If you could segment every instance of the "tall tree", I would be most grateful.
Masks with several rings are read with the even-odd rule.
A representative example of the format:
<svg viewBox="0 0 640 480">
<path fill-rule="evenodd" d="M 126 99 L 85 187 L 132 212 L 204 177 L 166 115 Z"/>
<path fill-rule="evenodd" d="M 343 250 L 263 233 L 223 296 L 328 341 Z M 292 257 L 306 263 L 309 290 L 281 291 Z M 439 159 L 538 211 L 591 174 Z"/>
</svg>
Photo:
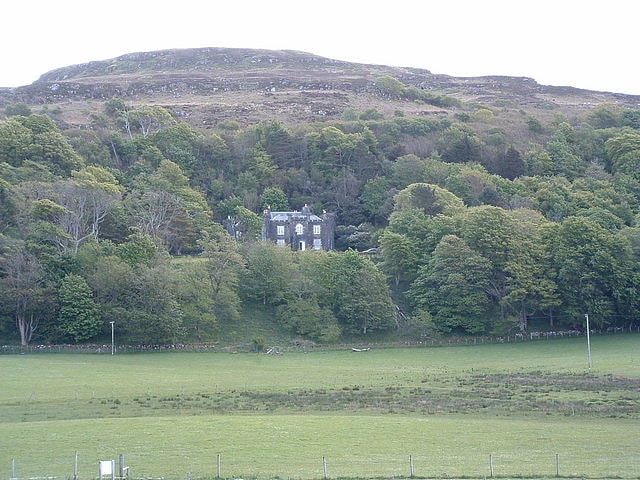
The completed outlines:
<svg viewBox="0 0 640 480">
<path fill-rule="evenodd" d="M 593 326 L 601 326 L 616 323 L 616 316 L 624 307 L 625 303 L 632 303 L 629 294 L 635 290 L 629 286 L 635 278 L 632 266 L 632 251 L 629 242 L 584 218 L 578 217 L 571 217 L 555 230 L 552 240 L 552 254 L 558 280 L 559 291 L 563 304 L 563 309 L 567 316 L 564 320 L 565 325 L 576 326 L 581 325 L 584 313 L 592 314 Z"/>
<path fill-rule="evenodd" d="M 321 305 L 326 305 L 331 309 L 343 329 L 348 332 L 366 334 L 375 330 L 387 330 L 395 324 L 395 312 L 390 292 L 383 275 L 368 258 L 354 251 L 350 250 L 343 253 L 331 252 L 325 256 L 318 272 L 318 280 L 321 290 L 320 299 Z"/>
<path fill-rule="evenodd" d="M 42 267 L 36 256 L 27 252 L 24 248 L 18 247 L 9 252 L 0 264 L 4 275 L 0 279 L 1 288 L 3 302 L 10 306 L 20 338 L 21 345 L 25 346 L 29 344 L 41 321 L 46 315 L 47 307 L 53 303 Z"/>
<path fill-rule="evenodd" d="M 76 343 L 93 338 L 100 332 L 101 323 L 99 318 L 98 307 L 94 300 L 92 291 L 84 278 L 75 274 L 68 274 L 61 281 L 58 290 L 59 306 L 57 330 L 62 335 L 64 339 L 69 339 Z"/>
<path fill-rule="evenodd" d="M 413 282 L 408 294 L 416 310 L 424 310 L 430 313 L 437 328 L 443 333 L 458 332 L 475 333 L 485 333 L 491 329 L 488 320 L 491 309 L 491 300 L 487 293 L 490 289 L 491 273 L 491 262 L 472 249 L 461 239 L 454 235 L 447 235 L 442 238 L 428 263 L 420 269 L 417 279 Z"/>
<path fill-rule="evenodd" d="M 98 239 L 101 225 L 117 201 L 119 201 L 122 189 L 112 173 L 100 167 L 94 166 L 89 166 L 81 170 L 72 172 L 73 180 L 57 182 L 54 186 L 54 199 L 62 208 L 55 221 L 66 235 L 59 239 L 59 244 L 72 254 L 76 254 L 80 245 L 90 238 Z"/>
</svg>

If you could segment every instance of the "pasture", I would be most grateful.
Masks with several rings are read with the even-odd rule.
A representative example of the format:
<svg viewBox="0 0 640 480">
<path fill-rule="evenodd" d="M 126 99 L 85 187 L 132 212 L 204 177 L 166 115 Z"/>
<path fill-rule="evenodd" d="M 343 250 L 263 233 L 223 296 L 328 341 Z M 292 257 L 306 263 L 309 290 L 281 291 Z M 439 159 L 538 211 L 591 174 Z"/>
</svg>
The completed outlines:
<svg viewBox="0 0 640 480">
<path fill-rule="evenodd" d="M 585 340 L 576 338 L 509 344 L 452 347 L 373 349 L 367 352 L 337 351 L 289 352 L 282 355 L 171 352 L 139 354 L 36 354 L 0 356 L 0 478 L 73 477 L 74 452 L 78 451 L 78 479 L 96 478 L 98 461 L 124 456 L 133 478 L 215 478 L 219 472 L 222 478 L 296 478 L 300 479 L 409 477 L 411 472 L 418 478 L 501 477 L 639 478 L 640 474 L 640 335 L 592 336 L 592 369 L 588 371 Z"/>
</svg>

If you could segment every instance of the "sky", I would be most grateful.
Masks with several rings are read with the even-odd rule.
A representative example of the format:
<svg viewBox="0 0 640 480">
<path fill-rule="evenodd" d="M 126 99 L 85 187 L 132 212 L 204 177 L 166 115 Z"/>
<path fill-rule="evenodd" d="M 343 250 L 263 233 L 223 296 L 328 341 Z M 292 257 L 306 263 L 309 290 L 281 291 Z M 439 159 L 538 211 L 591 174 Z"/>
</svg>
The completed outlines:
<svg viewBox="0 0 640 480">
<path fill-rule="evenodd" d="M 640 3 L 636 0 L 409 0 L 382 1 L 362 0 L 325 0 L 321 1 L 287 0 L 112 0 L 105 2 L 86 0 L 4 0 L 0 25 L 0 88 L 28 85 L 44 73 L 57 68 L 97 60 L 106 60 L 128 53 L 176 48 L 223 47 L 296 50 L 334 59 L 360 63 L 423 68 L 433 73 L 464 77 L 498 75 L 531 77 L 543 85 L 571 86 L 586 89 L 640 95 L 639 31 Z"/>
</svg>

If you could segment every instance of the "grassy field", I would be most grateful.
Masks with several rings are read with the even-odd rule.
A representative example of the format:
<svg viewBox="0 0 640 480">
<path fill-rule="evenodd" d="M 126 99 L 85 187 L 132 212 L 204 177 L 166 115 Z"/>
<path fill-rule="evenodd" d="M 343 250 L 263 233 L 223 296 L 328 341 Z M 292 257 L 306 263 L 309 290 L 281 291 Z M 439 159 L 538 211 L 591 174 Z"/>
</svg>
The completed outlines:
<svg viewBox="0 0 640 480">
<path fill-rule="evenodd" d="M 215 478 L 219 459 L 223 478 L 323 478 L 325 471 L 329 477 L 409 477 L 412 462 L 415 477 L 489 477 L 491 472 L 502 478 L 556 476 L 558 466 L 561 477 L 610 478 L 638 478 L 640 474 L 640 335 L 621 335 L 592 338 L 592 369 L 588 372 L 585 341 L 579 338 L 511 344 L 457 347 L 374 349 L 367 352 L 337 351 L 291 352 L 281 355 L 176 352 L 166 353 L 102 355 L 37 354 L 0 356 L 0 478 L 11 478 L 14 458 L 17 478 L 53 476 L 64 479 L 73 476 L 74 453 L 78 450 L 80 479 L 97 477 L 97 462 L 124 454 L 133 478 Z"/>
</svg>

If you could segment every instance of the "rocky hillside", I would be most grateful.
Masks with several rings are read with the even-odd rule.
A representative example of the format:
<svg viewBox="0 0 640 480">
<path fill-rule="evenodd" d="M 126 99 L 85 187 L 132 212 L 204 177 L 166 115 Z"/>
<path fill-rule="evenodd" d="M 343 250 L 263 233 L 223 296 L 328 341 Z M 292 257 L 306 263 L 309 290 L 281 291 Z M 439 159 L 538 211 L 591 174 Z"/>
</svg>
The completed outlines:
<svg viewBox="0 0 640 480">
<path fill-rule="evenodd" d="M 352 63 L 324 58 L 305 52 L 218 48 L 204 48 L 133 53 L 112 59 L 59 68 L 44 74 L 31 85 L 10 89 L 0 89 L 0 109 L 7 103 L 24 103 L 37 112 L 42 109 L 55 110 L 59 120 L 71 127 L 81 127 L 89 122 L 90 114 L 100 108 L 102 102 L 118 96 L 131 104 L 160 104 L 192 124 L 207 128 L 227 120 L 248 124 L 267 119 L 277 119 L 286 123 L 308 122 L 339 118 L 346 109 L 363 110 L 374 108 L 384 114 L 431 115 L 448 114 L 461 107 L 440 107 L 412 101 L 386 98 L 380 95 L 375 86 L 376 79 L 386 76 L 393 77 L 407 85 L 453 97 L 466 106 L 481 106 L 559 113 L 570 117 L 597 104 L 612 103 L 633 107 L 640 105 L 640 96 L 588 91 L 569 87 L 555 87 L 540 85 L 530 78 L 497 76 L 463 78 L 433 74 L 427 70 Z"/>
</svg>

